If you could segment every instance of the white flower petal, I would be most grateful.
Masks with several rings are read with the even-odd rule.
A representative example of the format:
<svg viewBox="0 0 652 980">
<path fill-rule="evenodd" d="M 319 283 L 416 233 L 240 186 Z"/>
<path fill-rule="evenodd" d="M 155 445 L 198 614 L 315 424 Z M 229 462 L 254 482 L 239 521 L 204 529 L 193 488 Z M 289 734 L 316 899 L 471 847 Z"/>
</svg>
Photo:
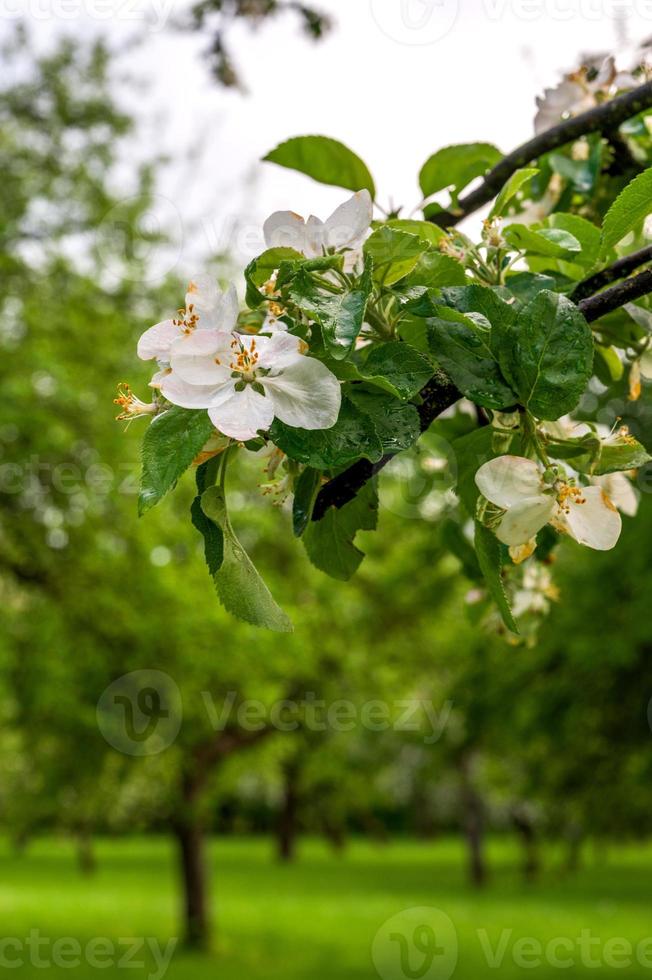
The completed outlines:
<svg viewBox="0 0 652 980">
<path fill-rule="evenodd" d="M 170 319 L 159 323 L 146 330 L 140 337 L 137 347 L 138 357 L 143 360 L 155 359 L 160 360 L 167 360 L 172 343 L 181 336 L 181 328 Z"/>
<path fill-rule="evenodd" d="M 273 402 L 275 416 L 288 425 L 310 430 L 331 428 L 338 418 L 341 401 L 341 390 L 339 381 L 320 361 L 304 356 L 291 364 L 276 376 L 270 376 L 259 379 Z"/>
<path fill-rule="evenodd" d="M 594 478 L 590 482 L 602 488 L 607 496 L 620 512 L 630 517 L 636 516 L 639 505 L 639 495 L 629 478 L 623 473 L 617 472 Z"/>
<path fill-rule="evenodd" d="M 611 550 L 617 542 L 622 528 L 622 521 L 617 509 L 600 486 L 582 487 L 582 495 L 578 499 L 584 502 L 576 502 L 572 496 L 567 498 L 568 513 L 563 513 L 560 508 L 555 522 L 579 543 L 596 550 Z"/>
<path fill-rule="evenodd" d="M 517 504 L 509 508 L 495 531 L 496 535 L 500 541 L 511 547 L 526 544 L 547 524 L 554 513 L 557 505 L 554 497 L 540 495 L 523 499 Z"/>
<path fill-rule="evenodd" d="M 221 295 L 216 312 L 218 321 L 218 327 L 221 331 L 232 332 L 235 328 L 237 324 L 239 313 L 239 302 L 236 288 L 234 284 L 230 284 L 227 290 Z"/>
<path fill-rule="evenodd" d="M 337 208 L 325 223 L 325 245 L 330 249 L 341 250 L 345 248 L 353 248 L 359 245 L 371 226 L 373 215 L 373 205 L 371 196 L 368 190 L 364 189 L 356 193 L 346 202 Z"/>
<path fill-rule="evenodd" d="M 537 463 L 526 458 L 509 455 L 505 455 L 489 461 L 480 467 L 475 476 L 475 482 L 484 497 L 501 508 L 508 508 L 520 502 L 523 498 L 540 495 L 544 487 L 541 470 Z"/>
<path fill-rule="evenodd" d="M 313 215 L 311 215 L 306 222 L 304 251 L 305 257 L 313 258 L 322 256 L 327 243 L 326 227 L 325 223 Z"/>
<path fill-rule="evenodd" d="M 255 438 L 259 430 L 267 430 L 271 426 L 274 416 L 274 406 L 271 398 L 262 395 L 255 391 L 251 385 L 247 385 L 242 391 L 235 391 L 235 384 L 229 384 L 219 393 L 219 401 L 209 409 L 209 415 L 216 428 L 225 435 L 240 441 L 246 441 Z"/>
<path fill-rule="evenodd" d="M 192 409 L 208 408 L 215 396 L 215 385 L 197 385 L 189 384 L 177 376 L 173 371 L 160 380 L 160 390 L 164 397 L 172 403 L 180 407 Z"/>
<path fill-rule="evenodd" d="M 288 247 L 300 252 L 304 251 L 306 236 L 305 222 L 303 217 L 291 211 L 279 211 L 271 215 L 265 222 L 263 227 L 265 242 L 268 248 Z"/>
<path fill-rule="evenodd" d="M 170 362 L 173 370 L 181 380 L 191 384 L 204 385 L 219 384 L 229 379 L 231 375 L 230 365 L 232 353 L 230 346 L 233 335 L 214 330 L 197 330 L 192 333 L 179 339 L 172 345 Z"/>
<path fill-rule="evenodd" d="M 298 358 L 302 358 L 302 349 L 306 349 L 306 345 L 297 337 L 287 332 L 277 331 L 268 338 L 261 338 L 262 344 L 259 340 L 259 358 L 258 365 L 262 368 L 277 370 L 287 366 Z"/>
<path fill-rule="evenodd" d="M 576 111 L 586 98 L 586 94 L 581 85 L 565 78 L 557 87 L 545 89 L 543 97 L 538 97 L 536 101 L 538 109 L 534 123 L 535 133 L 538 134 L 558 124 L 563 116 L 568 112 Z"/>
</svg>

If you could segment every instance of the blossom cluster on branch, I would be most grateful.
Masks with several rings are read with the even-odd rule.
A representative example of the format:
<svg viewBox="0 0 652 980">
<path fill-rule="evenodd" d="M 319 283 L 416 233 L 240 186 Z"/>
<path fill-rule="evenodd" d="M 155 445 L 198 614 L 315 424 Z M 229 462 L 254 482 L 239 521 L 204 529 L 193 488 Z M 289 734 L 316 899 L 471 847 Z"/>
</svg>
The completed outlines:
<svg viewBox="0 0 652 980">
<path fill-rule="evenodd" d="M 401 209 L 382 212 L 371 171 L 357 155 L 336 140 L 314 135 L 289 139 L 265 159 L 353 192 L 326 221 L 281 210 L 264 222 L 265 251 L 244 270 L 244 309 L 235 285 L 222 286 L 207 274 L 192 279 L 182 309 L 145 332 L 137 345 L 140 359 L 156 362 L 151 402 L 142 402 L 126 387 L 119 392 L 120 418 L 152 417 L 144 438 L 140 513 L 156 504 L 194 464 L 197 488 L 191 518 L 203 538 L 206 562 L 223 606 L 250 623 L 277 630 L 290 630 L 290 622 L 267 589 L 233 531 L 227 508 L 226 469 L 239 452 L 261 453 L 265 460 L 265 491 L 291 507 L 292 528 L 313 564 L 339 580 L 351 578 L 364 556 L 355 542 L 358 531 L 374 530 L 378 516 L 378 480 L 397 483 L 391 462 L 399 456 L 423 468 L 455 470 L 454 495 L 434 489 L 415 505 L 418 517 L 447 524 L 445 541 L 473 581 L 488 621 L 498 612 L 510 636 L 529 635 L 557 595 L 549 571 L 561 538 L 601 551 L 617 546 L 623 515 L 634 517 L 639 499 L 632 478 L 651 461 L 652 434 L 639 427 L 633 434 L 618 416 L 645 397 L 652 334 L 651 271 L 640 268 L 651 258 L 647 221 L 652 205 L 652 93 L 645 61 L 623 75 L 610 59 L 599 69 L 583 68 L 538 102 L 537 138 L 507 156 L 486 142 L 445 147 L 432 155 L 420 172 L 423 218 L 402 217 Z M 457 220 L 493 196 L 477 241 L 455 227 Z M 615 144 L 626 149 L 627 166 L 613 170 Z M 429 447 L 433 435 L 451 454 Z"/>
</svg>

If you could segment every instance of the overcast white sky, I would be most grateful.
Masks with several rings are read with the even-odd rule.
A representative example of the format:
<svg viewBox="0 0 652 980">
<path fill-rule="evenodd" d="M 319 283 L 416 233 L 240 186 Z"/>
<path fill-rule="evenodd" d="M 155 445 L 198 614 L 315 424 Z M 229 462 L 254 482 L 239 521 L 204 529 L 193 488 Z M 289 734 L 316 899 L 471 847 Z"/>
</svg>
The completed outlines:
<svg viewBox="0 0 652 980">
<path fill-rule="evenodd" d="M 347 193 L 318 185 L 307 178 L 258 161 L 272 147 L 289 136 L 310 133 L 328 134 L 347 143 L 365 159 L 376 178 L 380 203 L 401 203 L 412 209 L 419 201 L 417 174 L 423 162 L 436 149 L 454 142 L 489 141 L 506 150 L 531 136 L 535 94 L 577 63 L 579 52 L 609 50 L 623 28 L 633 43 L 652 34 L 652 0 L 313 0 L 337 22 L 328 38 L 316 45 L 303 38 L 293 17 L 284 18 L 254 33 L 240 26 L 230 34 L 230 45 L 251 93 L 247 96 L 221 90 L 211 78 L 203 54 L 209 39 L 177 30 L 173 25 L 191 5 L 187 0 L 0 0 L 6 21 L 19 8 L 45 45 L 62 31 L 90 37 L 99 32 L 117 46 L 135 34 L 145 35 L 141 46 L 124 54 L 123 63 L 149 83 L 146 91 L 121 90 L 142 125 L 138 153 L 165 152 L 172 158 L 162 178 L 160 210 L 179 242 L 179 271 L 192 272 L 199 256 L 227 246 L 246 259 L 252 251 L 250 232 L 273 210 L 281 208 L 326 216 Z"/>
</svg>

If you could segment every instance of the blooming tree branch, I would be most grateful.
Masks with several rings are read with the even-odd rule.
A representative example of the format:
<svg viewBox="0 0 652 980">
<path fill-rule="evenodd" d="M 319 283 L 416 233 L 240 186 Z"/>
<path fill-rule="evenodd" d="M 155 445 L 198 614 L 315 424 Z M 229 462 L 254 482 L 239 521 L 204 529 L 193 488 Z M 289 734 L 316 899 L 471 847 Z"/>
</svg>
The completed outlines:
<svg viewBox="0 0 652 980">
<path fill-rule="evenodd" d="M 504 157 L 497 165 L 490 170 L 479 187 L 460 199 L 458 208 L 453 211 L 441 211 L 431 216 L 430 221 L 444 228 L 451 227 L 492 200 L 515 172 L 541 156 L 578 139 L 582 136 L 597 132 L 612 131 L 628 119 L 652 106 L 652 80 L 597 107 L 564 121 L 529 140 Z"/>
</svg>

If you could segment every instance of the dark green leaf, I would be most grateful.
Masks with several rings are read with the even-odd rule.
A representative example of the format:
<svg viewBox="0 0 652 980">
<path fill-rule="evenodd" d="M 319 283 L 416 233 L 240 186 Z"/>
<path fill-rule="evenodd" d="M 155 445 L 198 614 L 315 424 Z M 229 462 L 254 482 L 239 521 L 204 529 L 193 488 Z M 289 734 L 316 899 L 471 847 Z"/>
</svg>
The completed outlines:
<svg viewBox="0 0 652 980">
<path fill-rule="evenodd" d="M 322 481 L 322 474 L 318 470 L 308 467 L 302 471 L 295 484 L 293 504 L 293 532 L 296 537 L 301 537 L 310 521 L 316 497 Z"/>
<path fill-rule="evenodd" d="M 367 385 L 357 385 L 350 388 L 348 396 L 360 410 L 372 419 L 377 433 L 382 443 L 383 453 L 395 453 L 410 448 L 417 440 L 421 433 L 419 416 L 415 406 L 400 400 Z"/>
<path fill-rule="evenodd" d="M 496 346 L 502 371 L 519 397 L 519 401 L 538 418 L 554 420 L 573 410 L 584 392 L 592 374 L 593 358 L 593 339 L 589 326 L 577 307 L 568 299 L 558 294 L 543 290 L 519 312 L 514 324 L 497 335 Z"/>
<path fill-rule="evenodd" d="M 209 572 L 211 576 L 215 575 L 223 563 L 224 553 L 224 536 L 220 527 L 206 516 L 201 505 L 201 496 L 197 495 L 191 506 L 191 518 L 193 526 L 202 534 L 204 541 L 204 553 Z"/>
<path fill-rule="evenodd" d="M 260 291 L 260 287 L 270 279 L 272 275 L 285 261 L 302 261 L 302 254 L 293 249 L 280 247 L 266 250 L 263 254 L 252 261 L 245 269 L 246 299 L 248 306 L 252 309 L 256 309 L 267 298 Z"/>
<path fill-rule="evenodd" d="M 463 265 L 453 258 L 434 251 L 428 251 L 421 256 L 414 268 L 407 277 L 404 284 L 407 287 L 423 286 L 429 288 L 436 288 L 444 286 L 463 286 L 467 280 Z"/>
<path fill-rule="evenodd" d="M 497 197 L 490 213 L 490 218 L 499 217 L 503 215 L 507 210 L 514 197 L 525 188 L 529 181 L 539 173 L 538 168 L 524 168 L 516 171 L 509 179 L 502 189 Z"/>
<path fill-rule="evenodd" d="M 354 499 L 339 509 L 332 507 L 328 509 L 322 519 L 317 522 L 311 522 L 303 537 L 304 546 L 311 562 L 318 568 L 335 579 L 347 581 L 355 573 L 364 557 L 364 553 L 354 545 L 355 534 L 360 530 L 376 530 L 378 514 L 378 500 L 375 481 L 371 480 Z"/>
<path fill-rule="evenodd" d="M 145 433 L 142 449 L 142 475 L 138 506 L 141 515 L 157 504 L 174 485 L 200 452 L 214 431 L 214 426 L 205 411 L 187 410 L 174 406 L 155 418 Z"/>
<path fill-rule="evenodd" d="M 382 445 L 371 419 L 355 407 L 351 401 L 344 397 L 337 422 L 331 429 L 310 431 L 288 426 L 276 419 L 271 427 L 270 436 L 273 442 L 292 459 L 320 470 L 324 470 L 347 465 L 362 457 L 374 462 L 382 457 Z"/>
<path fill-rule="evenodd" d="M 289 296 L 295 304 L 314 318 L 321 325 L 324 344 L 329 355 L 337 360 L 345 358 L 352 348 L 364 322 L 366 307 L 372 288 L 372 263 L 368 257 L 363 274 L 351 288 L 342 292 L 332 293 L 323 289 L 305 270 L 301 270 L 293 280 L 289 288 Z"/>
<path fill-rule="evenodd" d="M 618 196 L 606 213 L 603 223 L 601 252 L 603 256 L 614 246 L 620 242 L 628 233 L 636 228 L 652 211 L 652 166 L 631 181 Z"/>
<path fill-rule="evenodd" d="M 361 368 L 361 373 L 372 382 L 381 377 L 387 380 L 400 397 L 408 399 L 417 394 L 431 377 L 434 371 L 428 359 L 409 344 L 396 340 L 371 348 Z"/>
</svg>

